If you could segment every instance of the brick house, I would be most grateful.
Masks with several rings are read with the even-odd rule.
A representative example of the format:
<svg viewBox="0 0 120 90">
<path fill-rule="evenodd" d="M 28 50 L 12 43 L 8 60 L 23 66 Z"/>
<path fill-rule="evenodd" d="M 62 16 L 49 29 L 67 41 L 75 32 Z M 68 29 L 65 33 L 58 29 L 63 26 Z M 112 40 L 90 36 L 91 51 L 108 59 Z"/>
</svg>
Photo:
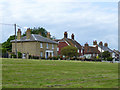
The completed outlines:
<svg viewBox="0 0 120 90">
<path fill-rule="evenodd" d="M 64 38 L 60 39 L 55 39 L 55 41 L 59 43 L 58 46 L 58 51 L 57 49 L 59 56 L 61 54 L 61 50 L 63 47 L 70 46 L 76 47 L 78 50 L 79 56 L 82 56 L 83 54 L 83 49 L 81 45 L 74 39 L 74 34 L 71 35 L 71 39 L 69 38 L 68 37 L 68 33 L 66 32 L 64 32 Z"/>
<path fill-rule="evenodd" d="M 94 58 L 100 54 L 100 51 L 98 50 L 98 46 L 94 40 L 93 42 L 93 46 L 89 46 L 89 44 L 87 42 L 84 46 L 84 56 L 89 59 L 90 59 Z"/>
<path fill-rule="evenodd" d="M 21 36 L 21 31 L 22 30 L 18 29 L 17 34 L 17 43 L 16 48 L 17 46 L 17 52 L 22 52 L 20 53 L 27 55 L 25 54 L 29 55 L 43 57 L 47 58 L 51 56 L 51 57 L 56 56 L 57 56 L 57 47 L 58 43 L 50 39 L 50 33 L 47 34 L 47 38 L 44 37 L 39 34 L 31 34 L 31 33 L 30 29 L 27 29 L 26 34 L 26 36 L 22 37 Z M 15 40 L 11 40 L 12 44 L 12 52 L 15 52 Z"/>
</svg>

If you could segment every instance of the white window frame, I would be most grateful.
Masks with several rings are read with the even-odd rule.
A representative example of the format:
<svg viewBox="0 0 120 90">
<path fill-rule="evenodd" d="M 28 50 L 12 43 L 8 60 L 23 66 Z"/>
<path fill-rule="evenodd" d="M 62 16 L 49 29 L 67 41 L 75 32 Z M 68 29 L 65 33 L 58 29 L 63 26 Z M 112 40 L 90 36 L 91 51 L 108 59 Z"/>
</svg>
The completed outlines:
<svg viewBox="0 0 120 90">
<path fill-rule="evenodd" d="M 43 48 L 43 44 L 41 42 L 40 44 L 40 48 Z"/>
<path fill-rule="evenodd" d="M 57 47 L 57 51 L 59 51 L 59 47 Z"/>
<path fill-rule="evenodd" d="M 54 44 L 52 44 L 52 49 L 54 49 Z"/>
<path fill-rule="evenodd" d="M 46 47 L 48 50 L 48 43 L 46 43 Z"/>
</svg>

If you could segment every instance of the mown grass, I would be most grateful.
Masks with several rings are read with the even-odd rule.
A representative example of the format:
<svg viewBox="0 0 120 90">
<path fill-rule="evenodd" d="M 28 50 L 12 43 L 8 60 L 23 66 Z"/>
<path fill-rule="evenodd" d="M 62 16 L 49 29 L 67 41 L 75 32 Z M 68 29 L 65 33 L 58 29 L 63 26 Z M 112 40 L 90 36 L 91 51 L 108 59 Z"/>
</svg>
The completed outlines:
<svg viewBox="0 0 120 90">
<path fill-rule="evenodd" d="M 5 88 L 118 88 L 118 64 L 116 63 L 112 63 L 94 62 L 87 62 L 73 61 L 69 61 L 61 60 L 63 61 L 55 60 L 36 60 L 18 59 L 2 59 L 2 65 L 3 63 L 2 70 L 2 87 Z"/>
</svg>

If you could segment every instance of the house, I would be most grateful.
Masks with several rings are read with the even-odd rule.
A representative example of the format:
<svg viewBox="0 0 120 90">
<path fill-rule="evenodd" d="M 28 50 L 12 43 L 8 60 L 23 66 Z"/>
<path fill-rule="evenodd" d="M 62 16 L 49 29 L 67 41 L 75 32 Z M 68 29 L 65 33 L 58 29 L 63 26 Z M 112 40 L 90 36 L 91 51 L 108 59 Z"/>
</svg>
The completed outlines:
<svg viewBox="0 0 120 90">
<path fill-rule="evenodd" d="M 117 54 L 118 57 L 118 53 L 114 50 L 112 50 L 108 47 L 108 43 L 104 43 L 104 46 L 102 41 L 100 41 L 98 45 L 96 39 L 94 42 L 94 46 L 98 46 L 98 50 L 101 52 L 107 51 L 110 52 L 111 57 L 114 58 L 115 58 Z"/>
<path fill-rule="evenodd" d="M 84 56 L 88 59 L 92 59 L 97 57 L 100 53 L 99 49 L 98 51 L 98 46 L 96 45 L 95 47 L 95 42 L 93 42 L 94 46 L 89 46 L 89 44 L 87 42 L 84 46 Z"/>
<path fill-rule="evenodd" d="M 58 42 L 58 51 L 57 49 L 59 56 L 61 54 L 61 50 L 63 47 L 70 46 L 76 47 L 78 50 L 79 56 L 82 56 L 83 54 L 83 48 L 74 38 L 74 34 L 71 35 L 71 39 L 69 38 L 68 37 L 68 33 L 66 32 L 64 32 L 64 38 L 60 39 L 55 39 L 56 42 Z"/>
<path fill-rule="evenodd" d="M 51 57 L 56 56 L 57 56 L 57 47 L 58 43 L 50 39 L 50 33 L 47 33 L 47 38 L 44 37 L 39 34 L 31 34 L 31 30 L 29 29 L 27 29 L 26 34 L 26 36 L 22 37 L 21 36 L 21 31 L 22 30 L 18 29 L 17 34 L 17 38 L 16 42 L 17 40 L 17 45 L 15 46 L 15 40 L 11 40 L 12 44 L 12 52 L 15 52 L 15 48 L 16 46 L 17 48 L 17 52 L 21 52 L 23 55 L 23 56 L 27 55 L 36 56 L 43 57 L 47 58 L 51 56 Z"/>
<path fill-rule="evenodd" d="M 120 52 L 119 51 L 114 49 L 113 51 L 114 53 L 113 52 L 113 56 L 115 59 L 119 59 L 120 55 Z"/>
</svg>

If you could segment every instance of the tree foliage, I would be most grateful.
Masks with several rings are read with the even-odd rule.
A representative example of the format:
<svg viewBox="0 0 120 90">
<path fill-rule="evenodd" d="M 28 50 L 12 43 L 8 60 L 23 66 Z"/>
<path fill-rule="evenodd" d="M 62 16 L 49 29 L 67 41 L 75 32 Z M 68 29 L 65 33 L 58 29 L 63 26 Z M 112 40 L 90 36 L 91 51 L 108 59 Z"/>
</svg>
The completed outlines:
<svg viewBox="0 0 120 90">
<path fill-rule="evenodd" d="M 102 54 L 102 58 L 106 59 L 110 57 L 110 52 L 108 51 L 104 51 Z M 99 57 L 101 57 L 101 54 L 99 54 Z"/>
<path fill-rule="evenodd" d="M 39 28 L 33 27 L 35 28 L 31 29 L 31 34 L 37 34 L 42 33 L 40 34 L 44 37 L 47 37 L 47 30 L 42 27 L 37 27 Z M 26 32 L 22 35 L 25 36 L 26 36 Z"/>
<path fill-rule="evenodd" d="M 78 55 L 77 50 L 77 48 L 75 47 L 69 46 L 65 46 L 67 47 L 63 47 L 61 50 L 61 55 L 67 56 L 70 57 L 77 56 Z"/>
<path fill-rule="evenodd" d="M 2 48 L 6 48 L 5 49 L 10 52 L 12 51 L 12 43 L 10 41 L 15 39 L 15 35 L 10 36 L 8 39 L 6 39 L 8 40 L 3 43 L 2 44 Z"/>
</svg>

